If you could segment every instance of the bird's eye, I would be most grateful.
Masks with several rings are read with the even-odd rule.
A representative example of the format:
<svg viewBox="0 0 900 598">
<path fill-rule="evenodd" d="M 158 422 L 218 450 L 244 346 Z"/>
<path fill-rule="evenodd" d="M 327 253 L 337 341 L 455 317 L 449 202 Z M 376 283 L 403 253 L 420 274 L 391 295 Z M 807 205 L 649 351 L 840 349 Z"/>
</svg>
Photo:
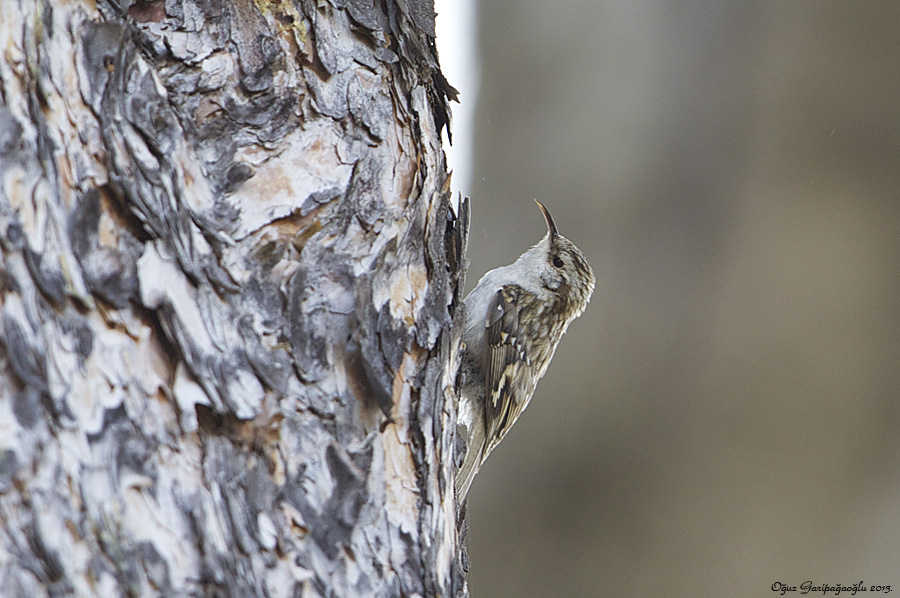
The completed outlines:
<svg viewBox="0 0 900 598">
<path fill-rule="evenodd" d="M 554 266 L 558 268 L 563 268 L 564 264 L 563 260 L 558 256 L 554 256 L 552 261 Z"/>
</svg>

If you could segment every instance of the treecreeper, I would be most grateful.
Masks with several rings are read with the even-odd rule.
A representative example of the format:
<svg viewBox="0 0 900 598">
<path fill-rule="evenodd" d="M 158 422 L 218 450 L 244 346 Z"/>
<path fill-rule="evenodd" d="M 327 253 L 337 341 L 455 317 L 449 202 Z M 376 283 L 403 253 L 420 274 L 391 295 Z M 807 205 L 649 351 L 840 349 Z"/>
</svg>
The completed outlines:
<svg viewBox="0 0 900 598">
<path fill-rule="evenodd" d="M 457 499 L 463 501 L 482 464 L 506 435 L 530 402 L 538 382 L 546 372 L 561 338 L 572 321 L 583 313 L 595 288 L 595 277 L 582 252 L 570 241 L 559 233 L 551 214 L 541 202 L 535 200 L 546 221 L 548 231 L 540 241 L 525 252 L 512 264 L 494 269 L 485 274 L 465 299 L 466 315 L 460 366 L 461 380 L 458 420 L 459 432 L 466 441 L 466 453 L 455 479 Z"/>
</svg>

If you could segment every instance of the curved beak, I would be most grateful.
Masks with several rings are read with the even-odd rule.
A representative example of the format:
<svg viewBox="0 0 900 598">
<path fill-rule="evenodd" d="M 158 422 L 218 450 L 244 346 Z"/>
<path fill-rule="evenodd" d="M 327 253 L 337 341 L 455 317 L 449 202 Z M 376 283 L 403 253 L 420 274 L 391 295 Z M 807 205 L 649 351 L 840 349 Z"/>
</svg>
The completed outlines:
<svg viewBox="0 0 900 598">
<path fill-rule="evenodd" d="M 558 230 L 552 217 L 550 213 L 546 207 L 539 201 L 536 198 L 535 201 L 542 212 L 546 222 L 550 236 L 551 240 L 552 240 L 559 236 Z"/>
</svg>

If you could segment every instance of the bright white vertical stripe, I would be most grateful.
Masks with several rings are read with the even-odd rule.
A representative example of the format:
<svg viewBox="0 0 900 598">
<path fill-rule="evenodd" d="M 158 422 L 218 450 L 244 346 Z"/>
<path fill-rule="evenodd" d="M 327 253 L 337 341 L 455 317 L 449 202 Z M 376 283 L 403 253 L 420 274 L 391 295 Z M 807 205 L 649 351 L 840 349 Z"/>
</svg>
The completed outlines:
<svg viewBox="0 0 900 598">
<path fill-rule="evenodd" d="M 437 44 L 442 71 L 452 86 L 458 90 L 460 103 L 451 103 L 453 145 L 444 144 L 449 168 L 453 171 L 452 184 L 453 191 L 468 195 L 471 186 L 473 142 L 473 125 L 480 75 L 476 47 L 475 0 L 435 0 L 437 39 Z"/>
</svg>

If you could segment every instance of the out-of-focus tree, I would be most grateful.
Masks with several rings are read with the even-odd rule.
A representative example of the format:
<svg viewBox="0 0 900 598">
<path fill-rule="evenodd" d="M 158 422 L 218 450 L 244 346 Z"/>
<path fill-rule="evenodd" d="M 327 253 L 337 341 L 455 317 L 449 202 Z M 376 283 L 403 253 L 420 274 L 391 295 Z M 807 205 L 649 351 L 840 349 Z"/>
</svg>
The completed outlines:
<svg viewBox="0 0 900 598">
<path fill-rule="evenodd" d="M 773 582 L 896 584 L 900 549 L 900 322 L 900 198 L 899 3 L 867 1 L 660 2 L 644 0 L 522 0 L 510 11 L 507 2 L 478 2 L 482 82 L 477 116 L 469 281 L 521 252 L 543 225 L 523 207 L 536 196 L 550 207 L 561 231 L 585 252 L 599 280 L 592 304 L 564 339 L 527 412 L 479 474 L 468 499 L 472 594 L 489 596 L 753 596 L 768 593 Z"/>
</svg>

